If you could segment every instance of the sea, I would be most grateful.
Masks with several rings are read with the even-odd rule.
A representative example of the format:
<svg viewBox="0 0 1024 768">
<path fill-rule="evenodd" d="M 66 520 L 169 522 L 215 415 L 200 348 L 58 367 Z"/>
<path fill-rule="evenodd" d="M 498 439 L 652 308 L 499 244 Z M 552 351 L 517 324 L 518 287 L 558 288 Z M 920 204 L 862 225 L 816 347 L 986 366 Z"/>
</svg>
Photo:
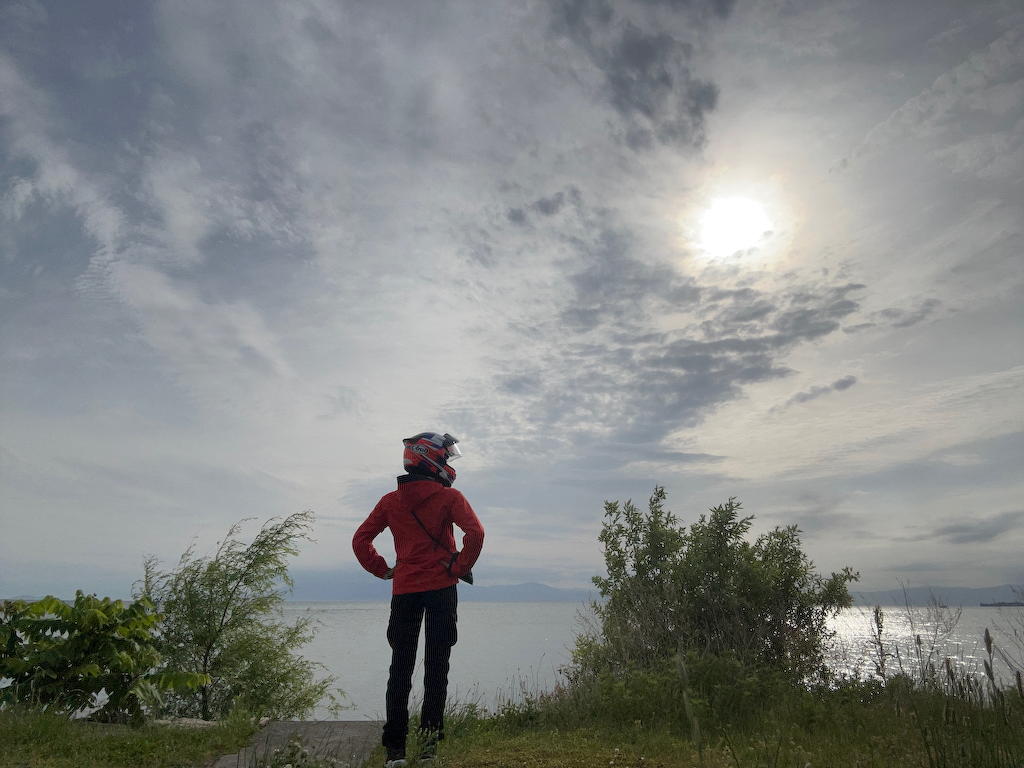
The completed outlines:
<svg viewBox="0 0 1024 768">
<path fill-rule="evenodd" d="M 584 603 L 464 602 L 459 605 L 458 641 L 452 651 L 448 701 L 494 711 L 504 705 L 551 689 L 564 679 L 561 670 L 569 663 L 576 636 L 594 626 L 592 610 Z M 983 661 L 988 658 L 984 642 L 986 627 L 994 639 L 994 673 L 1005 684 L 1011 684 L 1014 670 L 1024 666 L 1024 608 L 994 608 L 932 609 L 883 606 L 882 650 L 887 671 L 915 669 L 920 659 L 941 669 L 947 656 L 959 670 L 983 675 Z M 389 612 L 388 603 L 354 602 L 288 602 L 282 610 L 285 621 L 304 616 L 313 618 L 319 627 L 313 641 L 302 649 L 303 656 L 322 665 L 322 672 L 337 677 L 338 701 L 345 709 L 331 711 L 325 703 L 312 714 L 317 719 L 382 720 L 390 651 L 385 635 Z M 872 608 L 847 608 L 829 624 L 836 636 L 827 658 L 830 667 L 839 674 L 876 676 L 879 654 Z M 422 696 L 422 634 L 412 697 L 414 702 Z"/>
</svg>

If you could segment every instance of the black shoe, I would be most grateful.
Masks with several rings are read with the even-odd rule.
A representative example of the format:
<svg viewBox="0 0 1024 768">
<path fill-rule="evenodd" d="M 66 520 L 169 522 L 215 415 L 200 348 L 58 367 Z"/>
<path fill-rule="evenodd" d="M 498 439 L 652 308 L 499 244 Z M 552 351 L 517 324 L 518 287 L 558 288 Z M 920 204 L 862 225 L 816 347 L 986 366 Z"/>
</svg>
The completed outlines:
<svg viewBox="0 0 1024 768">
<path fill-rule="evenodd" d="M 400 768 L 407 765 L 404 749 L 387 748 L 387 756 L 384 764 L 384 768 Z"/>
<path fill-rule="evenodd" d="M 424 744 L 419 752 L 418 761 L 421 763 L 433 761 L 436 757 L 437 751 L 437 745 L 435 740 Z"/>
</svg>

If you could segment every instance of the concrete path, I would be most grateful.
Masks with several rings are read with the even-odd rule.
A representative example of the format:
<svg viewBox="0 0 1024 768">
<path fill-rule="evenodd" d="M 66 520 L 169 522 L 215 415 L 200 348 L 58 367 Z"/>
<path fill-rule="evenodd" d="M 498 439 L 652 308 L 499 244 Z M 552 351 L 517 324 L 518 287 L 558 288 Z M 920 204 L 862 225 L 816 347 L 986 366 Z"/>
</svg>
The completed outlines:
<svg viewBox="0 0 1024 768">
<path fill-rule="evenodd" d="M 266 761 L 275 749 L 285 749 L 290 740 L 297 737 L 310 754 L 317 757 L 334 758 L 339 761 L 339 767 L 360 768 L 380 741 L 383 723 L 378 721 L 272 721 L 255 733 L 248 747 L 238 753 L 221 757 L 213 764 L 212 768 L 254 768 L 260 760 Z"/>
</svg>

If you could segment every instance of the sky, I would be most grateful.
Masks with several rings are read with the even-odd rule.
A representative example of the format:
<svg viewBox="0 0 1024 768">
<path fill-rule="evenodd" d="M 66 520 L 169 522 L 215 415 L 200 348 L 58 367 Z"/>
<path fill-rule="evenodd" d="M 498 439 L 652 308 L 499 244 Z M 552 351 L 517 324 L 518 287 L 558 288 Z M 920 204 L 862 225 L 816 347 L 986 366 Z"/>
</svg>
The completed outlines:
<svg viewBox="0 0 1024 768">
<path fill-rule="evenodd" d="M 755 518 L 754 532 L 797 523 L 808 555 L 823 573 L 849 566 L 861 572 L 860 586 L 1024 584 L 1024 189 L 1024 9 L 1018 1 L 612 0 L 377 2 L 53 2 L 5 0 L 0 4 L 0 594 L 127 593 L 150 553 L 171 565 L 189 544 L 207 554 L 232 523 L 314 509 L 317 524 L 292 569 L 343 580 L 373 578 L 355 566 L 350 535 L 401 471 L 402 438 L 421 431 L 451 432 L 461 440 L 457 483 L 488 531 L 477 583 L 586 586 L 604 564 L 598 538 L 605 500 L 645 501 L 658 484 L 683 525 L 732 496 Z"/>
</svg>

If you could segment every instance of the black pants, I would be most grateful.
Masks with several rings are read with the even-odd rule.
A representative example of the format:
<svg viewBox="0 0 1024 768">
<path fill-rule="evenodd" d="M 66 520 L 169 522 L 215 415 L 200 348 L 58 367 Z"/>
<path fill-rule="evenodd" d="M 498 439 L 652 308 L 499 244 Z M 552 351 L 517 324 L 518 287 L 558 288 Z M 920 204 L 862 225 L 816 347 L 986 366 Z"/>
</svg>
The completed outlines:
<svg viewBox="0 0 1024 768">
<path fill-rule="evenodd" d="M 443 721 L 451 647 L 457 642 L 457 594 L 456 585 L 441 589 L 392 596 L 387 638 L 392 650 L 392 660 L 386 694 L 386 723 L 384 727 L 382 742 L 386 748 L 404 749 L 408 730 L 408 701 L 411 689 L 420 629 L 425 616 L 425 654 L 424 697 L 420 721 L 421 729 L 432 732 L 439 738 L 443 738 Z"/>
</svg>

